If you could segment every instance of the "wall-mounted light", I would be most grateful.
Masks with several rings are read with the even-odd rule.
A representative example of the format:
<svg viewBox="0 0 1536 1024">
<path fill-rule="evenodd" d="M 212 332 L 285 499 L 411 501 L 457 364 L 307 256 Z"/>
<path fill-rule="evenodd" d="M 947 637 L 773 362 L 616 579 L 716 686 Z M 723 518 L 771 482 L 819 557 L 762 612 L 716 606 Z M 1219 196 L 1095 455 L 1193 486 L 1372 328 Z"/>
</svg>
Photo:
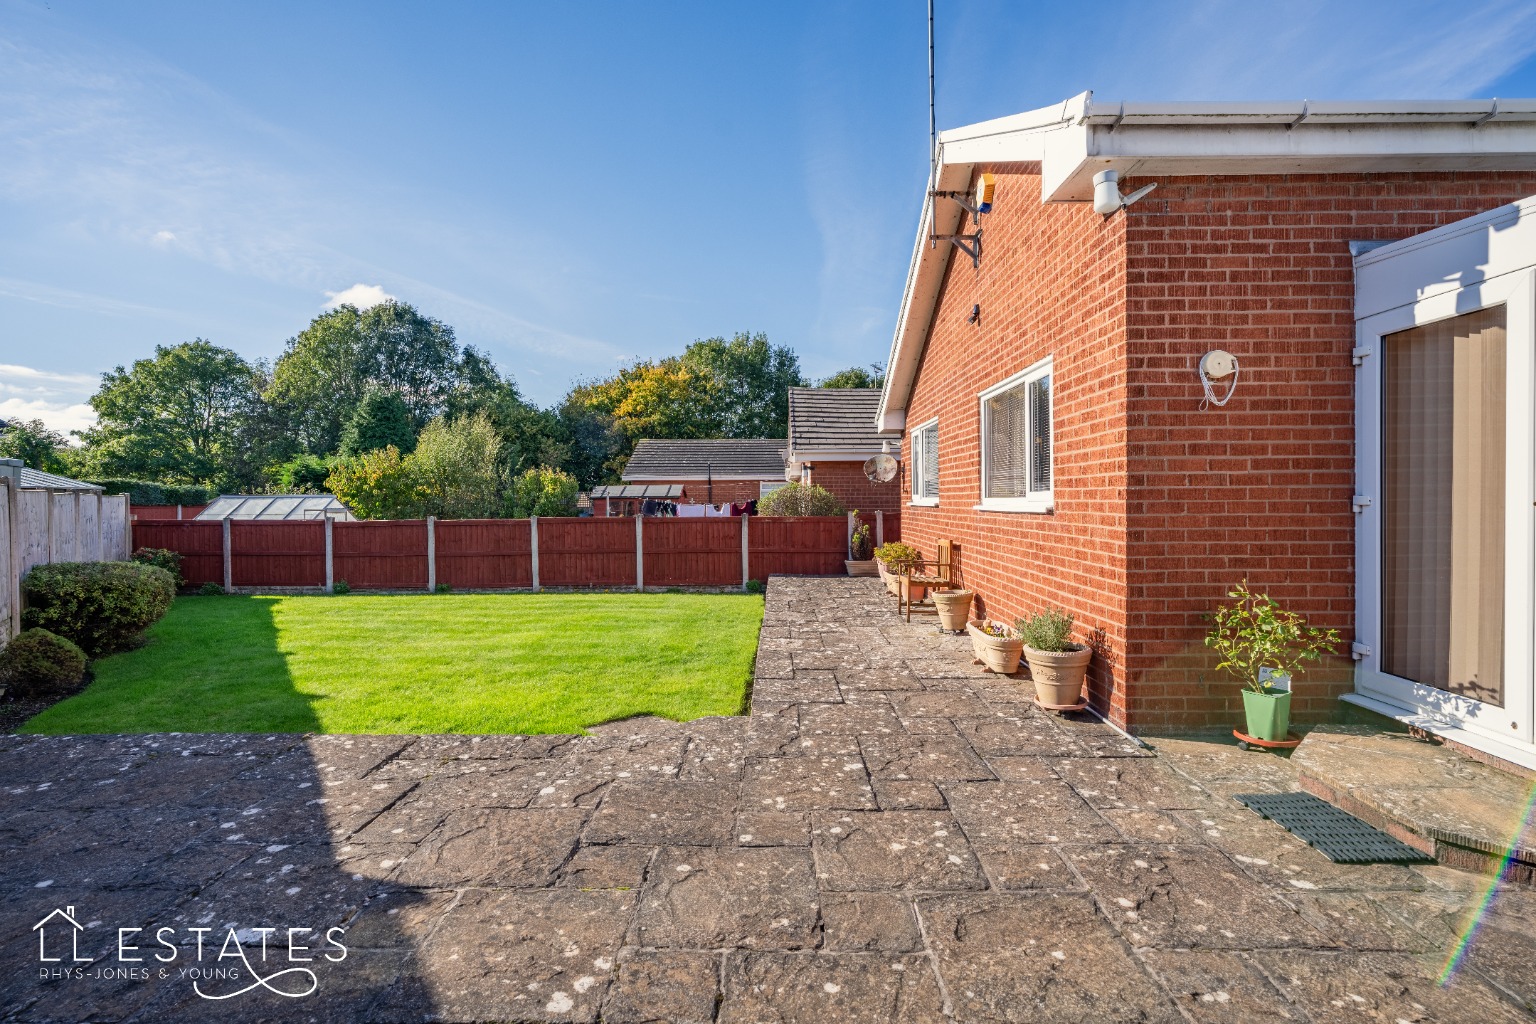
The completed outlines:
<svg viewBox="0 0 1536 1024">
<path fill-rule="evenodd" d="M 1128 207 L 1158 187 L 1155 182 L 1124 196 L 1120 194 L 1118 187 L 1118 171 L 1111 169 L 1098 172 L 1093 178 L 1094 188 L 1094 211 L 1106 217 L 1124 207 Z"/>
</svg>

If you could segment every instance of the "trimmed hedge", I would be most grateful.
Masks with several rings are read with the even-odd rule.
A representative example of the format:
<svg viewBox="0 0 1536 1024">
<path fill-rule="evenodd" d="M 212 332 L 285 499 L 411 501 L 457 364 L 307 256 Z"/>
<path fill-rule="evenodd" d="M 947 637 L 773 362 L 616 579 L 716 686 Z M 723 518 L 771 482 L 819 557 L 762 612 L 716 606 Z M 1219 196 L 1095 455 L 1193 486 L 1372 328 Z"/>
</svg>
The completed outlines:
<svg viewBox="0 0 1536 1024">
<path fill-rule="evenodd" d="M 174 550 L 162 548 L 140 547 L 133 552 L 131 557 L 133 562 L 160 567 L 171 574 L 177 587 L 182 587 L 186 582 L 181 568 L 183 559 L 182 554 Z"/>
<path fill-rule="evenodd" d="M 79 685 L 84 676 L 87 662 L 86 655 L 76 644 L 45 629 L 34 628 L 22 631 L 0 650 L 0 680 L 10 692 L 20 696 L 48 696 L 65 692 Z"/>
<path fill-rule="evenodd" d="M 23 626 L 43 628 L 70 640 L 92 657 L 129 647 L 141 633 L 165 614 L 175 597 L 176 585 L 173 576 L 162 568 L 131 562 L 48 563 L 32 568 L 21 583 L 26 605 L 22 615 Z"/>
<path fill-rule="evenodd" d="M 106 494 L 128 494 L 132 505 L 206 505 L 219 495 L 213 488 L 197 485 L 179 485 L 129 479 L 102 479 L 85 481 L 102 487 Z"/>
</svg>

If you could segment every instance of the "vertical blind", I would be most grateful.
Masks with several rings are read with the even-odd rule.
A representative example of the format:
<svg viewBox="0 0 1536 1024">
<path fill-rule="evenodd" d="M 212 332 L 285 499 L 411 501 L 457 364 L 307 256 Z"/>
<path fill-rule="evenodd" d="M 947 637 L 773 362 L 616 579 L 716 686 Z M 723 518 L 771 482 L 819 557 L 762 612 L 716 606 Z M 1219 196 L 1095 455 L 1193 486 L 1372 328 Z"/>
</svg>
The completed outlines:
<svg viewBox="0 0 1536 1024">
<path fill-rule="evenodd" d="M 1383 390 L 1383 658 L 1387 673 L 1490 704 L 1503 705 L 1505 433 L 1506 337 L 1504 307 L 1498 306 L 1386 336 Z"/>
<path fill-rule="evenodd" d="M 985 496 L 998 498 L 1025 497 L 1032 492 L 1049 491 L 1051 486 L 1050 433 L 1050 377 L 1046 375 L 985 399 L 987 438 Z"/>
<path fill-rule="evenodd" d="M 938 428 L 936 423 L 923 428 L 917 433 L 918 449 L 918 456 L 914 461 L 918 470 L 918 480 L 913 490 L 916 495 L 926 498 L 938 498 L 938 449 L 937 438 Z"/>
</svg>

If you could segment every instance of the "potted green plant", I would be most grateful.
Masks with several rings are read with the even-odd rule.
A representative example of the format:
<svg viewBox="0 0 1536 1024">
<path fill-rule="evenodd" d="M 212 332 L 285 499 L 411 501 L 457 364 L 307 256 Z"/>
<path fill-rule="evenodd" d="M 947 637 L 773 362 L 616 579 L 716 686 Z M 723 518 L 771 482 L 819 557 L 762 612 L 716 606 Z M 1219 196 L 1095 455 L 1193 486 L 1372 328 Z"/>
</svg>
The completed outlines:
<svg viewBox="0 0 1536 1024">
<path fill-rule="evenodd" d="M 1005 624 L 988 619 L 972 619 L 967 622 L 966 629 L 971 638 L 975 663 L 983 665 L 985 671 L 1000 674 L 1010 674 L 1017 671 L 1022 649 L 1022 642 L 1013 629 Z"/>
<path fill-rule="evenodd" d="M 860 522 L 850 536 L 849 557 L 845 562 L 849 576 L 872 576 L 877 574 L 876 563 L 873 557 L 873 546 L 868 524 Z"/>
<path fill-rule="evenodd" d="M 1032 617 L 1019 619 L 1015 627 L 1023 643 L 1023 656 L 1029 666 L 1038 702 L 1054 707 L 1067 707 L 1080 704 L 1087 669 L 1092 657 L 1092 648 L 1072 641 L 1074 616 L 1064 611 L 1047 609 Z"/>
<path fill-rule="evenodd" d="M 901 569 L 919 561 L 921 556 L 916 549 L 899 541 L 892 541 L 880 546 L 874 553 L 878 571 L 890 594 L 894 596 L 899 593 L 899 573 Z"/>
<path fill-rule="evenodd" d="M 1326 653 L 1337 653 L 1341 637 L 1337 630 L 1311 627 L 1302 615 L 1285 609 L 1266 595 L 1251 592 L 1245 579 L 1226 595 L 1234 601 L 1218 607 L 1208 620 L 1213 624 L 1203 643 L 1218 654 L 1217 670 L 1229 673 L 1242 683 L 1247 736 L 1269 742 L 1284 741 L 1288 735 L 1291 699 L 1290 680 Z"/>
</svg>

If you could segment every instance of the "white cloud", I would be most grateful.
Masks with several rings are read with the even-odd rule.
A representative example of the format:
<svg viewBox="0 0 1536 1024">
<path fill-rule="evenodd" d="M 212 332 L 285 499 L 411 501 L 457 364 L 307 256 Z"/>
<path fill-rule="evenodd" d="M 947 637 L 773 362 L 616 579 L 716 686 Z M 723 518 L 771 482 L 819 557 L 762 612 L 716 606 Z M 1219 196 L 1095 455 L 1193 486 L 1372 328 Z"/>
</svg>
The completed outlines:
<svg viewBox="0 0 1536 1024">
<path fill-rule="evenodd" d="M 338 292 L 325 291 L 328 299 L 323 308 L 334 309 L 342 305 L 351 305 L 361 309 L 366 309 L 384 302 L 396 300 L 396 296 L 387 293 L 381 286 L 358 283 Z"/>
<path fill-rule="evenodd" d="M 0 420 L 40 420 L 49 427 L 67 434 L 72 430 L 83 429 L 95 423 L 96 417 L 87 400 L 99 385 L 100 377 L 94 374 L 62 373 L 13 364 L 0 364 Z"/>
<path fill-rule="evenodd" d="M 160 230 L 155 233 L 151 239 L 152 243 L 159 245 L 167 245 L 176 240 L 177 236 L 172 232 L 168 230 Z"/>
<path fill-rule="evenodd" d="M 97 417 L 91 406 L 85 403 L 66 404 L 49 402 L 40 400 L 28 401 L 13 398 L 0 401 L 0 420 L 8 421 L 19 420 L 40 420 L 49 428 L 69 435 L 71 431 L 85 429 L 95 424 Z"/>
</svg>

